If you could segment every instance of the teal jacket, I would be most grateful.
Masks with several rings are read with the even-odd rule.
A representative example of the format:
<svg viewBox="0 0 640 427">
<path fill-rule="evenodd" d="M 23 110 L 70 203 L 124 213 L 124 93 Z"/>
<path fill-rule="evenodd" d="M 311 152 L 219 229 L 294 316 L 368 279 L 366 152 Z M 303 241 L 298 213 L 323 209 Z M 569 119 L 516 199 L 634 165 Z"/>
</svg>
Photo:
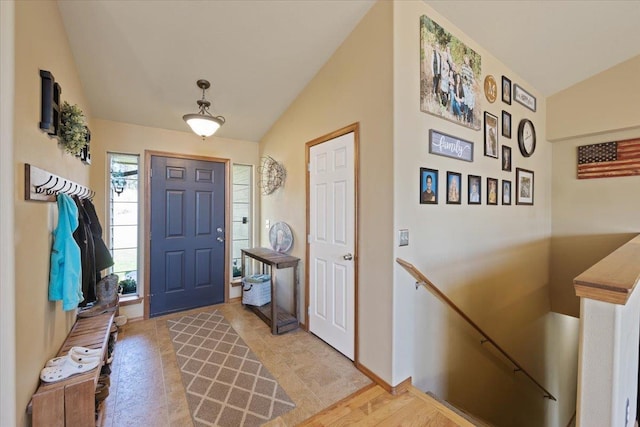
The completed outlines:
<svg viewBox="0 0 640 427">
<path fill-rule="evenodd" d="M 53 234 L 53 245 L 51 255 L 51 263 L 49 289 L 49 300 L 54 301 L 63 300 L 63 310 L 67 311 L 76 309 L 78 305 L 83 299 L 80 277 L 81 273 L 81 264 L 80 249 L 73 237 L 73 233 L 79 225 L 77 205 L 67 194 L 59 194 L 57 198 L 58 212 L 58 224 Z"/>
</svg>

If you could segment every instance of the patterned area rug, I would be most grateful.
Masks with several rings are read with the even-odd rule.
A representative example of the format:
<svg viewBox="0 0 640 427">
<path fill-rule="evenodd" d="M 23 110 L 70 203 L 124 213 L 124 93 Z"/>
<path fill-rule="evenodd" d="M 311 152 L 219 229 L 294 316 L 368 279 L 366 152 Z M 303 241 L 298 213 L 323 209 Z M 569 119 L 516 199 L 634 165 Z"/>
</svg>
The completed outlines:
<svg viewBox="0 0 640 427">
<path fill-rule="evenodd" d="M 216 311 L 187 316 L 167 322 L 186 392 L 188 404 L 195 426 L 220 426 L 225 427 L 258 426 L 291 410 L 296 406 L 282 388 L 221 314 Z"/>
</svg>

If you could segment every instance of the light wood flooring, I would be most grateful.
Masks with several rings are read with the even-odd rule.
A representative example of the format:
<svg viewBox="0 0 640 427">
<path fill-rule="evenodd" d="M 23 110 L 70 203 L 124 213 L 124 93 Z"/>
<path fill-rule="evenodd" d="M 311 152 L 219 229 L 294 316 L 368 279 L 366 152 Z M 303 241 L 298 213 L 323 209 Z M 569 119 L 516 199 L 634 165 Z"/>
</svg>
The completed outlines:
<svg viewBox="0 0 640 427">
<path fill-rule="evenodd" d="M 471 426 L 475 425 L 460 414 L 423 392 L 414 387 L 410 387 L 407 391 L 396 396 L 389 394 L 380 386 L 373 384 L 355 393 L 300 424 L 305 427 L 354 426 L 413 426 L 418 427 L 429 426 L 438 427 Z"/>
<path fill-rule="evenodd" d="M 414 388 L 398 396 L 391 396 L 354 367 L 353 363 L 314 335 L 298 330 L 274 337 L 265 323 L 239 303 L 230 303 L 175 314 L 148 320 L 129 323 L 120 329 L 112 367 L 110 392 L 105 404 L 102 426 L 107 427 L 192 427 L 193 423 L 188 408 L 181 376 L 166 325 L 167 320 L 202 311 L 219 310 L 276 379 L 296 404 L 296 408 L 266 424 L 269 427 L 287 427 L 301 425 L 315 426 L 378 425 L 435 426 L 472 425 L 454 412 L 448 413 L 425 394 Z"/>
</svg>

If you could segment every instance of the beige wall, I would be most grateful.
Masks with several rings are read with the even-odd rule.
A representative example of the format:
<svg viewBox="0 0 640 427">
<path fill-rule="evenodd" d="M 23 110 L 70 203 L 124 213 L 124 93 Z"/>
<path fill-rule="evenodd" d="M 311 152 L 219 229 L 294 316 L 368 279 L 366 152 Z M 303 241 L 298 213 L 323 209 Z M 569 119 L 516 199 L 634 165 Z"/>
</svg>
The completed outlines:
<svg viewBox="0 0 640 427">
<path fill-rule="evenodd" d="M 107 153 L 111 152 L 116 153 L 136 154 L 140 156 L 140 201 L 143 202 L 146 164 L 145 166 L 144 150 L 158 151 L 179 154 L 186 154 L 228 159 L 233 163 L 256 165 L 258 160 L 258 144 L 254 142 L 211 137 L 204 140 L 190 131 L 181 132 L 96 119 L 93 126 L 91 151 L 92 157 L 91 184 L 97 193 L 94 202 L 99 216 L 105 225 L 109 193 L 109 171 Z M 140 202 L 139 219 L 139 239 L 140 245 L 138 281 L 140 285 L 139 294 L 144 295 L 144 266 L 146 262 L 143 251 L 144 233 L 143 221 L 145 205 Z M 131 318 L 143 317 L 143 304 L 122 307 L 121 312 Z M 230 292 L 230 298 L 239 297 L 240 288 L 233 288 Z M 105 226 L 105 240 L 109 237 Z"/>
<path fill-rule="evenodd" d="M 412 375 L 414 384 L 424 390 L 429 390 L 469 411 L 498 425 L 566 425 L 575 407 L 575 380 L 577 321 L 560 319 L 549 313 L 548 283 L 551 228 L 551 146 L 546 140 L 545 100 L 536 90 L 461 31 L 422 2 L 394 2 L 394 234 L 404 227 L 410 231 L 410 246 L 397 247 L 397 240 L 393 240 L 395 255 L 415 265 L 546 387 L 561 399 L 560 403 L 546 401 L 535 387 L 522 377 L 513 375 L 509 364 L 488 346 L 479 346 L 480 337 L 424 288 L 415 290 L 414 281 L 399 265 L 395 267 L 394 279 L 393 356 L 394 382 Z M 483 133 L 420 111 L 419 17 L 424 13 L 482 55 L 482 81 L 486 75 L 493 75 L 499 85 L 502 74 L 507 76 L 537 97 L 538 107 L 535 113 L 515 102 L 510 106 L 498 100 L 491 105 L 482 94 L 480 108 L 500 117 L 503 109 L 512 114 L 512 139 L 499 136 L 499 143 L 512 147 L 513 172 L 502 171 L 500 160 L 483 156 Z M 515 166 L 535 172 L 535 206 L 487 206 L 486 201 L 486 177 L 512 180 L 512 197 L 515 201 Z M 427 153 L 430 128 L 474 142 L 474 161 L 470 163 Z M 439 170 L 439 205 L 422 205 L 418 203 L 420 166 Z M 524 158 L 518 150 L 516 127 L 522 118 L 530 118 L 536 126 L 537 148 L 532 157 Z M 446 205 L 445 184 L 447 171 L 460 172 L 462 178 L 462 205 Z M 563 341 L 550 335 L 559 322 L 567 322 L 565 341 L 573 342 L 572 358 L 562 367 L 555 358 Z M 483 182 L 482 205 L 467 205 L 467 178 L 468 174 L 481 175 Z"/>
<path fill-rule="evenodd" d="M 294 234 L 294 244 L 292 255 L 305 259 L 305 143 L 355 122 L 360 122 L 359 265 L 359 340 L 360 362 L 386 381 L 391 382 L 391 314 L 393 251 L 392 213 L 393 174 L 392 65 L 392 3 L 380 2 L 373 7 L 336 52 L 261 141 L 260 148 L 262 155 L 269 155 L 283 163 L 287 170 L 287 180 L 284 187 L 271 195 L 262 197 L 259 224 L 264 225 L 264 220 L 288 222 Z M 300 281 L 300 302 L 304 304 L 304 280 Z M 262 232 L 262 244 L 268 245 L 268 233 Z M 304 278 L 304 264 L 300 271 Z"/>
<path fill-rule="evenodd" d="M 1 95 L 0 100 L 0 239 L 3 243 L 0 247 L 0 349 L 0 418 L 0 425 L 16 426 L 15 371 L 15 267 L 13 193 L 14 189 L 13 132 L 14 90 L 14 44 L 15 2 L 3 0 L 0 4 L 0 91 Z"/>
<path fill-rule="evenodd" d="M 24 201 L 24 164 L 29 163 L 84 185 L 89 185 L 89 169 L 76 158 L 64 152 L 55 141 L 39 130 L 41 95 L 41 82 L 39 68 L 51 71 L 62 88 L 61 99 L 77 105 L 90 117 L 90 112 L 85 99 L 56 3 L 49 1 L 31 1 L 15 3 L 15 51 L 16 55 L 15 76 L 14 160 L 15 168 L 15 276 L 16 296 L 15 300 L 16 320 L 16 409 L 18 426 L 27 424 L 26 406 L 38 383 L 39 373 L 47 359 L 55 355 L 75 319 L 75 312 L 63 312 L 60 302 L 48 302 L 49 265 L 51 241 L 51 233 L 57 224 L 57 208 L 55 203 Z"/>
<path fill-rule="evenodd" d="M 604 135 L 609 132 L 635 129 L 637 134 L 640 130 L 638 119 L 640 115 L 640 105 L 634 97 L 640 90 L 640 82 L 637 77 L 640 73 L 640 55 L 639 55 L 549 97 L 547 113 L 548 121 L 547 138 L 551 141 L 562 140 L 576 137 L 594 135 Z"/>
<path fill-rule="evenodd" d="M 633 97 L 612 96 L 612 91 L 619 93 L 633 93 L 639 90 L 637 77 L 640 70 L 640 57 L 636 57 L 548 98 L 548 116 L 555 129 L 555 136 L 564 140 L 553 144 L 552 222 L 553 226 L 550 265 L 550 286 L 552 309 L 557 312 L 579 316 L 579 300 L 575 295 L 572 282 L 575 277 L 618 247 L 640 232 L 640 194 L 638 190 L 639 176 L 577 180 L 577 146 L 640 137 L 640 108 Z"/>
</svg>

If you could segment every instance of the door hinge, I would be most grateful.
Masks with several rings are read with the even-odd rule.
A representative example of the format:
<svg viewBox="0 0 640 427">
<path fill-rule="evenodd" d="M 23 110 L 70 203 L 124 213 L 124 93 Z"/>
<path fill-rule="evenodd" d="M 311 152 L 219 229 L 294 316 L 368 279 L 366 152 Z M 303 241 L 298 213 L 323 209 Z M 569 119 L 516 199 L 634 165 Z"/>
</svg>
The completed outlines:
<svg viewBox="0 0 640 427">
<path fill-rule="evenodd" d="M 311 237 L 310 233 L 307 237 L 307 243 L 310 244 L 311 242 Z"/>
<path fill-rule="evenodd" d="M 309 162 L 307 165 L 308 172 L 311 172 L 311 165 Z"/>
</svg>

